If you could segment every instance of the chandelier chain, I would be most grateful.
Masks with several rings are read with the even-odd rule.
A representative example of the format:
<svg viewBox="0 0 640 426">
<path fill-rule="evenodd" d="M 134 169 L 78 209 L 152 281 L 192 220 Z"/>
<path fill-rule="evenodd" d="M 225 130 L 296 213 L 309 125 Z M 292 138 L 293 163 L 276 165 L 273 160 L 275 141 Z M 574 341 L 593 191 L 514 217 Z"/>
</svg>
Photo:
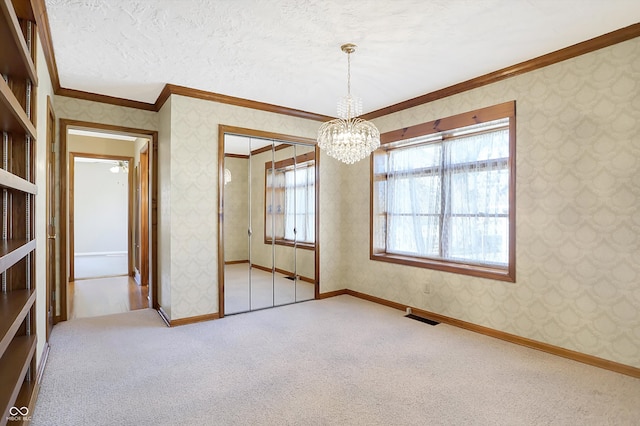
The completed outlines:
<svg viewBox="0 0 640 426">
<path fill-rule="evenodd" d="M 350 79 L 351 75 L 350 70 L 350 58 L 351 52 L 349 52 L 347 53 L 348 63 L 348 68 L 347 77 L 348 85 L 347 83 L 348 89 L 348 94 L 350 97 L 351 93 L 351 86 Z"/>
</svg>

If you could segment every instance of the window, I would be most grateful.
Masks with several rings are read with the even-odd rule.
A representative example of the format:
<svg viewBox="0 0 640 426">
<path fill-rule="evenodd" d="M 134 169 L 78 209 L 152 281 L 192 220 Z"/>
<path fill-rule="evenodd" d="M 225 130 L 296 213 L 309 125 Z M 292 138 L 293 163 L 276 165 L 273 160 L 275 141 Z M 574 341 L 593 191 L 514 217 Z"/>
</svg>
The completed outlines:
<svg viewBox="0 0 640 426">
<path fill-rule="evenodd" d="M 265 242 L 270 244 L 274 235 L 276 244 L 291 245 L 295 244 L 302 247 L 315 248 L 315 153 L 307 153 L 296 157 L 277 162 L 273 168 L 271 162 L 266 162 L 265 193 Z"/>
<path fill-rule="evenodd" d="M 382 144 L 372 157 L 372 190 L 371 259 L 379 260 L 515 282 L 515 101 L 480 110 L 388 133 L 382 136 Z"/>
</svg>

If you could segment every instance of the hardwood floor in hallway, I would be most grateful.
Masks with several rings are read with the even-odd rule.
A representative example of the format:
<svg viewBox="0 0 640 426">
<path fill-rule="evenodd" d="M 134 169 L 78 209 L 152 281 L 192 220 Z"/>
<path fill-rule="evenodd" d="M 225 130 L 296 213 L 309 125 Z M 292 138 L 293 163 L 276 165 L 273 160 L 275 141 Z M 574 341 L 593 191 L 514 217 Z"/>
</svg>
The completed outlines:
<svg viewBox="0 0 640 426">
<path fill-rule="evenodd" d="M 149 307 L 148 292 L 148 286 L 138 286 L 132 277 L 126 276 L 117 276 L 104 278 L 78 280 L 69 283 L 68 290 L 68 319 L 106 315 L 130 311 Z"/>
</svg>

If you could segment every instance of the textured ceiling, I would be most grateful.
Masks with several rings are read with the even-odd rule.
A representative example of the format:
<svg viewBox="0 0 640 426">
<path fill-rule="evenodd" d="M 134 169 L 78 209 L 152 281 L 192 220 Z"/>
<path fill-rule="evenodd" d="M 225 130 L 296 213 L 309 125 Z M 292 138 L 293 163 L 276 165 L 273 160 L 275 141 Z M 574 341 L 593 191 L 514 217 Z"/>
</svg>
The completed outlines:
<svg viewBox="0 0 640 426">
<path fill-rule="evenodd" d="M 360 46 L 352 56 L 352 93 L 363 98 L 364 112 L 372 111 L 488 73 L 586 40 L 640 21 L 640 0 L 270 0 L 45 0 L 61 87 L 151 103 L 155 102 L 164 84 L 169 83 L 327 115 L 335 115 L 336 100 L 346 93 L 346 56 L 338 47 L 346 41 Z"/>
</svg>

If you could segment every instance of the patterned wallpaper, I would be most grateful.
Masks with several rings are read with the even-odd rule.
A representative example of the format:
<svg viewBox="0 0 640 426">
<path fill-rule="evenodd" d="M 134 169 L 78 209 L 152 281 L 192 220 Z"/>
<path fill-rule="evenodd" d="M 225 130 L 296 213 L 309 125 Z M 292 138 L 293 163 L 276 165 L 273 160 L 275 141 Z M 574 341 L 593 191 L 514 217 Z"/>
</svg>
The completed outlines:
<svg viewBox="0 0 640 426">
<path fill-rule="evenodd" d="M 349 278 L 348 270 L 352 267 L 353 253 L 346 253 L 351 243 L 346 236 L 351 234 L 349 227 L 353 225 L 352 220 L 363 224 L 368 222 L 368 209 L 365 216 L 353 216 L 347 211 L 352 207 L 350 173 L 354 171 L 355 165 L 347 165 L 336 160 L 321 151 L 321 161 L 320 172 L 321 176 L 320 199 L 320 228 L 321 266 L 320 271 L 321 293 L 334 291 L 352 287 Z M 359 169 L 368 176 L 369 170 Z"/>
<path fill-rule="evenodd" d="M 218 311 L 217 290 L 217 162 L 218 124 L 222 124 L 315 138 L 319 122 L 179 96 L 172 96 L 158 113 L 59 96 L 55 96 L 56 117 L 159 131 L 159 303 L 171 319 L 176 319 L 213 313 Z M 346 287 L 341 280 L 344 260 L 336 250 L 340 243 L 340 213 L 337 209 L 323 211 L 319 237 L 321 242 L 321 291 L 329 291 Z M 336 164 L 331 164 L 326 156 L 322 155 L 322 160 L 327 162 L 321 169 L 321 205 L 340 207 L 342 199 L 333 191 L 341 184 Z"/>
<path fill-rule="evenodd" d="M 171 202 L 171 180 L 171 109 L 172 99 L 169 98 L 158 113 L 159 126 L 158 139 L 158 269 L 158 302 L 166 314 L 171 317 Z"/>
<path fill-rule="evenodd" d="M 227 157 L 225 159 L 225 167 L 232 173 L 232 180 L 224 186 L 224 209 L 225 213 L 224 230 L 224 249 L 225 261 L 249 260 L 247 229 L 249 220 L 248 217 L 248 206 L 249 202 L 248 189 L 248 159 Z"/>
<path fill-rule="evenodd" d="M 150 130 L 158 130 L 158 113 L 152 111 L 148 111 L 91 101 L 83 100 L 56 95 L 54 99 L 54 106 L 57 119 L 71 119 L 113 125 Z"/>
<path fill-rule="evenodd" d="M 640 167 L 640 37 L 632 40 L 507 80 L 380 118 L 375 122 L 382 132 L 416 124 L 515 99 L 517 103 L 517 245 L 517 283 L 507 283 L 373 261 L 368 257 L 369 237 L 368 221 L 369 209 L 369 163 L 365 161 L 341 170 L 344 194 L 342 254 L 349 257 L 350 268 L 344 271 L 348 288 L 491 328 L 640 368 Z"/>
<path fill-rule="evenodd" d="M 515 99 L 517 103 L 517 283 L 507 283 L 369 260 L 369 161 L 346 166 L 321 153 L 320 188 L 320 272 L 321 292 L 348 288 L 510 333 L 640 368 L 640 217 L 637 213 L 640 200 L 640 39 L 635 39 L 507 80 L 374 120 L 383 132 Z M 173 95 L 159 114 L 57 96 L 54 101 L 57 117 L 160 130 L 160 258 L 161 302 L 172 320 L 217 312 L 217 159 L 218 123 L 315 138 L 319 122 Z"/>
<path fill-rule="evenodd" d="M 55 95 L 51 92 L 55 113 L 57 120 L 67 119 L 135 128 L 149 130 L 158 130 L 160 113 L 84 100 Z M 169 298 L 170 292 L 162 292 L 162 274 L 160 274 L 159 299 L 162 301 Z M 39 63 L 44 65 L 38 67 L 38 70 L 46 70 L 45 62 L 43 58 Z M 49 75 L 48 77 L 39 79 L 41 86 L 45 80 L 50 85 Z M 162 243 L 162 236 L 159 236 L 159 250 Z M 161 264 L 163 252 L 159 251 L 160 259 Z M 38 110 L 46 112 L 46 107 Z M 47 176 L 43 171 L 41 176 Z M 39 99 L 43 93 L 39 92 Z M 162 210 L 162 203 L 158 207 Z M 169 302 L 166 306 L 171 307 Z M 164 307 L 165 303 L 160 304 Z M 38 121 L 41 123 L 47 121 Z"/>
<path fill-rule="evenodd" d="M 317 122 L 261 111 L 174 95 L 171 100 L 170 183 L 170 223 L 171 246 L 170 250 L 171 302 L 171 320 L 213 313 L 218 311 L 217 254 L 217 183 L 218 125 L 222 124 L 314 138 L 318 126 Z"/>
</svg>

